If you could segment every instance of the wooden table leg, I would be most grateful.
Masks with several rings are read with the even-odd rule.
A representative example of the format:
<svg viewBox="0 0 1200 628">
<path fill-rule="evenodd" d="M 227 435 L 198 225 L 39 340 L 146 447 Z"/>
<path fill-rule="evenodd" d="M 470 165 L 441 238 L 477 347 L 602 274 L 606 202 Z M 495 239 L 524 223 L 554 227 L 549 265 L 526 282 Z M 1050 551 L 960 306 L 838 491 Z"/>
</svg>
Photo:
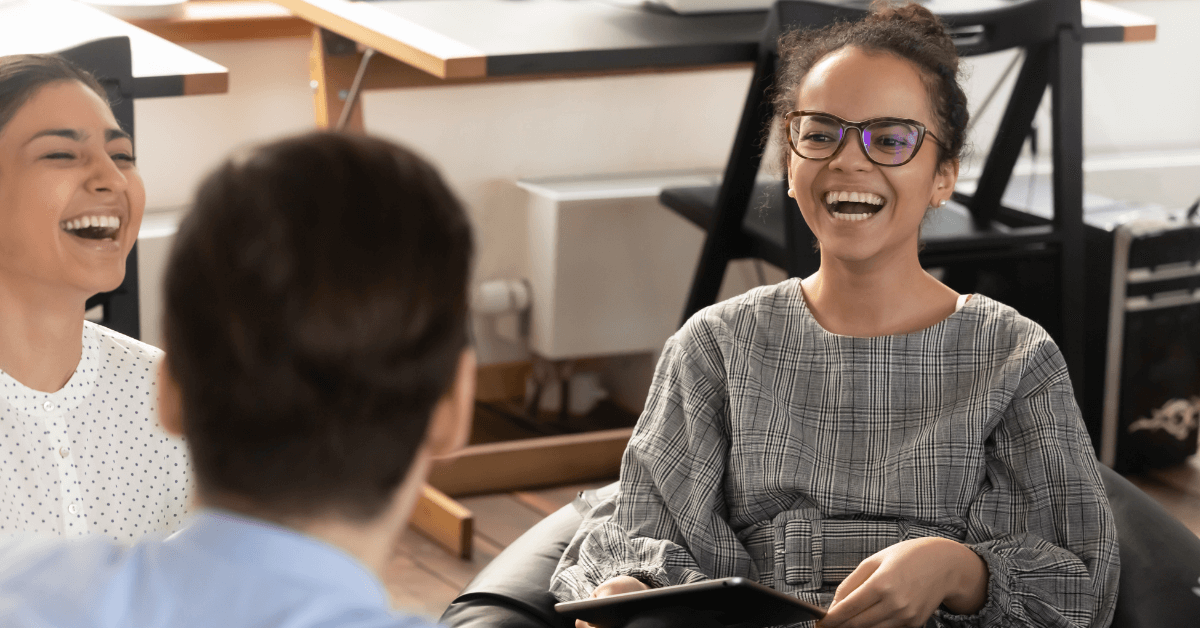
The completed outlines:
<svg viewBox="0 0 1200 628">
<path fill-rule="evenodd" d="M 358 52 L 354 42 L 318 27 L 313 27 L 312 46 L 309 57 L 311 85 L 314 93 L 314 113 L 317 128 L 329 130 L 336 126 L 363 55 Z M 343 131 L 364 133 L 364 123 L 360 97 L 355 101 L 350 117 Z"/>
<path fill-rule="evenodd" d="M 414 508 L 410 523 L 413 528 L 445 548 L 452 554 L 464 560 L 470 560 L 473 548 L 474 520 L 472 512 L 432 486 L 425 485 L 423 492 Z"/>
<path fill-rule="evenodd" d="M 363 55 L 358 52 L 353 42 L 319 28 L 314 28 L 310 56 L 310 75 L 314 96 L 315 123 L 318 129 L 332 129 L 338 120 Z M 433 487 L 426 485 L 415 507 L 410 524 L 420 532 L 443 546 L 451 553 L 464 559 L 470 559 L 472 553 L 473 513 Z M 360 97 L 355 102 L 350 116 L 343 130 L 349 132 L 364 133 L 364 123 Z"/>
</svg>

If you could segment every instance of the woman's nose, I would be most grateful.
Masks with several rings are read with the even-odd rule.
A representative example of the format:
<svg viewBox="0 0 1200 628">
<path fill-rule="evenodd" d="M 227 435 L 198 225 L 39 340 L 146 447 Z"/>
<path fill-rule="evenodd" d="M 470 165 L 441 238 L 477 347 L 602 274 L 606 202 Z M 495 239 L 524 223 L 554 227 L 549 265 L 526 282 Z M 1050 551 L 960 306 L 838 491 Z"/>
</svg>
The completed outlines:
<svg viewBox="0 0 1200 628">
<path fill-rule="evenodd" d="M 106 153 L 102 152 L 92 160 L 92 171 L 88 183 L 89 189 L 94 192 L 110 192 L 119 193 L 124 192 L 128 185 L 128 179 L 112 157 Z"/>
<path fill-rule="evenodd" d="M 872 162 L 868 159 L 862 139 L 861 131 L 857 129 L 847 129 L 845 133 L 841 144 L 830 159 L 829 166 L 834 169 L 845 170 L 868 170 L 873 166 Z"/>
</svg>

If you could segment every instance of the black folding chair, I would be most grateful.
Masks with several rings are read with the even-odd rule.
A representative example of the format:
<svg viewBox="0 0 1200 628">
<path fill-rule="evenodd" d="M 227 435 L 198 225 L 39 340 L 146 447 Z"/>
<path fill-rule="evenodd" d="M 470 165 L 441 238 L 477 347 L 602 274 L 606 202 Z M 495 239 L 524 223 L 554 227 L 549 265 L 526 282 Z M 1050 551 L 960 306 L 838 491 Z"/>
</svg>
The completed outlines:
<svg viewBox="0 0 1200 628">
<path fill-rule="evenodd" d="M 1083 397 L 1084 235 L 1082 219 L 1082 133 L 1081 52 L 1083 33 L 1079 0 L 929 0 L 922 3 L 946 22 L 962 56 L 1023 47 L 1025 59 L 974 195 L 958 194 L 923 231 L 922 264 L 928 267 L 970 266 L 985 263 L 1043 258 L 1058 262 L 1058 298 L 1051 320 L 1042 321 L 1063 349 L 1079 399 Z M 773 115 L 766 91 L 773 85 L 777 61 L 777 38 L 790 27 L 819 27 L 840 19 L 857 19 L 866 13 L 865 1 L 780 0 L 771 8 L 729 161 L 720 186 L 667 189 L 659 197 L 664 204 L 708 231 L 683 315 L 684 320 L 716 300 L 727 265 L 733 259 L 761 258 L 787 271 L 790 276 L 804 276 L 816 270 L 820 257 L 811 249 L 812 236 L 796 208 L 785 196 L 786 181 L 756 182 L 762 155 L 761 134 Z M 1052 129 L 1054 214 L 1051 220 L 1002 206 L 1000 202 L 1047 85 L 1053 93 Z M 950 284 L 964 292 L 975 291 L 975 286 L 959 278 Z"/>
<path fill-rule="evenodd" d="M 58 52 L 60 56 L 93 73 L 107 91 L 108 99 L 120 127 L 132 136 L 134 132 L 133 102 L 134 94 L 130 41 L 127 36 L 101 39 Z M 100 305 L 102 309 L 101 324 L 133 338 L 140 337 L 137 251 L 136 242 L 127 259 L 125 276 L 121 285 L 111 292 L 100 293 L 88 299 L 86 307 L 90 309 Z"/>
</svg>

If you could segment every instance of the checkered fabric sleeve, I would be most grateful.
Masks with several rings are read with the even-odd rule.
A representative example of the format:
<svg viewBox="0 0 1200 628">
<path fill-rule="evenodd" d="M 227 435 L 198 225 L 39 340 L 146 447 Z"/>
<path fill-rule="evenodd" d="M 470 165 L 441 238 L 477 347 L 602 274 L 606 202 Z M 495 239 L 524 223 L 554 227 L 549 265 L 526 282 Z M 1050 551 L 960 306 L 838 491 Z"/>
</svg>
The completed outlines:
<svg viewBox="0 0 1200 628">
<path fill-rule="evenodd" d="M 725 417 L 725 399 L 719 361 L 693 362 L 675 337 L 666 344 L 658 365 L 645 410 L 623 455 L 620 490 L 588 513 L 581 528 L 568 547 L 553 578 L 552 592 L 561 600 L 586 599 L 595 587 L 616 575 L 630 575 L 659 587 L 733 575 L 748 575 L 752 564 L 726 521 L 724 466 L 729 442 Z M 710 567 L 701 569 L 691 552 L 698 552 Z"/>
<path fill-rule="evenodd" d="M 965 625 L 1080 628 L 1091 626 L 1108 626 L 1114 613 L 1119 572 L 1119 552 L 1114 519 L 1102 487 L 1093 450 L 1073 394 L 1063 357 L 1048 339 L 1037 346 L 1012 401 L 986 442 L 986 462 L 979 491 L 969 503 L 966 544 L 984 559 L 989 569 L 988 601 L 975 619 L 941 614 L 942 626 Z"/>
<path fill-rule="evenodd" d="M 807 309 L 797 280 L 788 280 L 702 310 L 666 343 L 643 413 L 622 461 L 620 491 L 588 513 L 552 578 L 552 594 L 563 600 L 587 598 L 598 584 L 623 573 L 660 586 L 740 575 L 813 603 L 829 605 L 838 584 L 866 558 L 894 544 L 915 538 L 938 536 L 964 543 L 982 557 L 989 569 L 988 601 L 976 616 L 956 616 L 939 609 L 929 625 L 1081 628 L 1108 625 L 1115 604 L 1118 564 L 1116 531 L 1061 355 L 1045 331 L 1007 307 L 979 294 L 941 323 L 911 334 L 870 338 L 839 336 L 823 329 Z"/>
</svg>

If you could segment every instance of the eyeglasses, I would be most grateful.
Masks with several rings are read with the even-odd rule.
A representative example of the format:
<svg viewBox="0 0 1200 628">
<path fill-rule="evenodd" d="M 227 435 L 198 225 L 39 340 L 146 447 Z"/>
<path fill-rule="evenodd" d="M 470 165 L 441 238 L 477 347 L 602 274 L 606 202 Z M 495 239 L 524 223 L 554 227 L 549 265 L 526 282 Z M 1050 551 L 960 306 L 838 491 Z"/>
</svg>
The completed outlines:
<svg viewBox="0 0 1200 628">
<path fill-rule="evenodd" d="M 911 119 L 887 117 L 874 118 L 859 122 L 850 122 L 828 113 L 813 111 L 792 111 L 783 118 L 790 147 L 799 156 L 806 159 L 821 160 L 832 157 L 841 147 L 849 129 L 858 129 L 861 141 L 860 147 L 870 161 L 880 166 L 891 167 L 901 166 L 912 160 L 921 146 L 926 135 L 930 136 L 934 142 L 945 150 L 945 145 L 921 123 Z"/>
</svg>

